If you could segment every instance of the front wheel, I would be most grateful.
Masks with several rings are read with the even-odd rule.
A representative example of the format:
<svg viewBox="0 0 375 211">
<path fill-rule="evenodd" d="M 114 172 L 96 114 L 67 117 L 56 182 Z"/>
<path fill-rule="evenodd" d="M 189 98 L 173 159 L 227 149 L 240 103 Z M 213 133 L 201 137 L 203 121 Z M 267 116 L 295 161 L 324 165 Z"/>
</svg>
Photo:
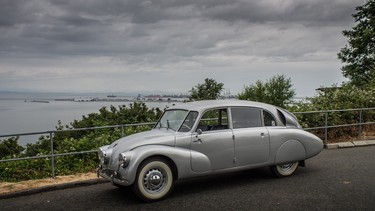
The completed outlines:
<svg viewBox="0 0 375 211">
<path fill-rule="evenodd" d="M 135 192 L 141 199 L 145 201 L 150 202 L 161 200 L 165 198 L 172 191 L 174 184 L 173 172 L 168 161 L 164 159 L 160 158 L 152 158 L 144 161 L 138 168 L 135 183 L 133 184 L 133 188 Z"/>
<path fill-rule="evenodd" d="M 284 177 L 292 175 L 297 169 L 299 164 L 299 162 L 292 162 L 288 163 L 277 165 L 271 167 L 271 170 L 274 175 L 278 177 Z"/>
</svg>

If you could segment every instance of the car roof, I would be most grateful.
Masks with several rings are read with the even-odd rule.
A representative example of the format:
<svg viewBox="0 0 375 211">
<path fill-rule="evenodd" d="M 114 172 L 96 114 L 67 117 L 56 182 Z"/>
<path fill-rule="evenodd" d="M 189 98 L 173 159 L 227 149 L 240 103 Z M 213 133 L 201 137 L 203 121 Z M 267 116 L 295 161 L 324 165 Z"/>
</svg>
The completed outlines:
<svg viewBox="0 0 375 211">
<path fill-rule="evenodd" d="M 211 100 L 197 101 L 178 104 L 169 108 L 168 110 L 179 109 L 187 110 L 202 111 L 212 108 L 225 107 L 249 107 L 264 108 L 268 110 L 274 110 L 275 108 L 276 107 L 268 104 L 251 101 L 237 100 L 229 99 L 231 100 Z"/>
</svg>

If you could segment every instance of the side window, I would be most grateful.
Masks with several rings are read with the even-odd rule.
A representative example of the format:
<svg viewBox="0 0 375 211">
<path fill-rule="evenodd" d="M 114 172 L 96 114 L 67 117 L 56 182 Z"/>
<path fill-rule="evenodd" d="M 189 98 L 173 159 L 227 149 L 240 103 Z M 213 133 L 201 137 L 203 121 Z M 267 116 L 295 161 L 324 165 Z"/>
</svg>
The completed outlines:
<svg viewBox="0 0 375 211">
<path fill-rule="evenodd" d="M 272 114 L 271 114 L 267 111 L 263 110 L 264 125 L 267 126 L 277 126 L 276 121 L 273 116 Z"/>
<path fill-rule="evenodd" d="M 241 128 L 260 127 L 262 126 L 262 123 L 261 110 L 252 108 L 242 107 L 238 107 L 240 108 L 232 108 L 231 111 L 233 124 L 233 128 L 236 129 Z"/>
<path fill-rule="evenodd" d="M 181 126 L 179 130 L 179 132 L 189 132 L 193 126 L 198 116 L 198 112 L 194 111 L 191 111 L 186 118 Z"/>
<path fill-rule="evenodd" d="M 202 117 L 199 123 L 198 128 L 199 129 L 203 130 L 201 131 L 206 131 L 219 130 L 228 129 L 228 116 L 227 109 L 213 109 L 215 110 L 210 110 L 205 112 Z"/>
</svg>

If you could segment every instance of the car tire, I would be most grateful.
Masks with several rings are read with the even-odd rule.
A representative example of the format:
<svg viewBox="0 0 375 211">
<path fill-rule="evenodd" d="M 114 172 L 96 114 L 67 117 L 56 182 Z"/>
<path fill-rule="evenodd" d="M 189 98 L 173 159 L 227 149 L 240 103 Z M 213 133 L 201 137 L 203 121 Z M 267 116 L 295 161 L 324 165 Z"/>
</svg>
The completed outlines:
<svg viewBox="0 0 375 211">
<path fill-rule="evenodd" d="M 173 172 L 171 166 L 168 161 L 162 158 L 152 158 L 146 160 L 142 162 L 137 171 L 136 179 L 133 185 L 133 189 L 139 198 L 147 202 L 151 202 L 158 201 L 164 199 L 169 195 L 173 188 L 174 184 L 174 179 Z"/>
<path fill-rule="evenodd" d="M 272 173 L 277 177 L 286 177 L 291 175 L 298 169 L 299 163 L 300 162 L 289 162 L 291 163 L 287 163 L 273 166 L 271 168 Z"/>
</svg>

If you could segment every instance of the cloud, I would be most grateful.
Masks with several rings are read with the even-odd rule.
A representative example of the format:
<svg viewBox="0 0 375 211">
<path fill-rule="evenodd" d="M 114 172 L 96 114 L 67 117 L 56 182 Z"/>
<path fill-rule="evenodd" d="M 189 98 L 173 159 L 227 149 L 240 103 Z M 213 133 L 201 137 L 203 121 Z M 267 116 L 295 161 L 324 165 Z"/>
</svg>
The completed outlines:
<svg viewBox="0 0 375 211">
<path fill-rule="evenodd" d="M 1 52 L 5 57 L 7 53 L 22 52 L 53 54 L 94 55 L 106 55 L 148 54 L 163 51 L 169 52 L 178 50 L 183 56 L 197 53 L 202 53 L 202 49 L 214 48 L 217 43 L 244 36 L 263 38 L 260 34 L 266 33 L 268 40 L 285 41 L 280 38 L 291 36 L 291 32 L 299 30 L 310 33 L 309 29 L 319 30 L 316 25 L 327 27 L 336 27 L 348 22 L 356 2 L 328 1 L 321 0 L 313 1 L 280 1 L 274 0 L 260 1 L 219 1 L 215 0 L 189 1 L 162 0 L 156 1 L 130 1 L 116 0 L 106 1 L 58 0 L 44 1 L 40 0 L 26 1 L 3 1 L 0 15 L 3 25 L 0 30 L 5 32 L 0 41 L 3 48 Z M 260 31 L 264 29 L 269 31 Z M 283 36 L 279 38 L 279 34 Z"/>
<path fill-rule="evenodd" d="M 224 79 L 223 83 L 240 91 L 244 84 L 263 78 L 271 77 L 275 72 L 272 68 L 283 67 L 278 73 L 296 74 L 294 62 L 311 66 L 297 66 L 301 69 L 309 69 L 316 63 L 326 71 L 335 71 L 335 77 L 321 82 L 325 85 L 343 79 L 336 76 L 340 74 L 340 64 L 336 57 L 337 52 L 345 43 L 345 39 L 340 33 L 354 24 L 351 16 L 355 7 L 363 4 L 366 0 L 313 0 L 309 1 L 297 0 L 269 0 L 259 1 L 237 0 L 230 1 L 222 0 L 106 0 L 2 0 L 0 4 L 0 66 L 1 82 L 0 89 L 35 88 L 40 85 L 23 85 L 22 80 L 42 78 L 39 89 L 50 88 L 54 84 L 45 82 L 50 80 L 64 84 L 64 80 L 73 82 L 66 89 L 77 90 L 83 88 L 75 77 L 85 77 L 85 88 L 95 90 L 108 89 L 111 80 L 121 83 L 118 78 L 127 81 L 121 86 L 113 85 L 113 89 L 147 88 L 155 90 L 169 89 L 187 90 L 204 77 Z M 240 80 L 236 82 L 228 76 L 245 73 L 252 79 L 246 81 Z M 165 77 L 170 77 L 170 86 L 165 86 Z M 318 80 L 316 86 L 321 85 Z M 312 90 L 317 87 L 308 87 Z"/>
</svg>

